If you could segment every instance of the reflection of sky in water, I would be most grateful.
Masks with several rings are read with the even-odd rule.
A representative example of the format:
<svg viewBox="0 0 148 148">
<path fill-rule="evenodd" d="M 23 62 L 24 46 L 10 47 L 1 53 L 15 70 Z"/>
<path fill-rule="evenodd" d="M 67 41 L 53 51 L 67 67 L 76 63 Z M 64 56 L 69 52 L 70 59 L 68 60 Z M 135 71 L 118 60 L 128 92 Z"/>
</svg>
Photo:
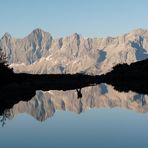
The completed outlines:
<svg viewBox="0 0 148 148">
<path fill-rule="evenodd" d="M 15 148 L 19 147 L 24 148 L 29 147 L 42 148 L 40 147 L 47 148 L 51 147 L 56 148 L 83 148 L 81 147 L 89 148 L 91 147 L 96 148 L 100 147 L 101 148 L 125 148 L 147 148 L 148 143 L 147 139 L 148 127 L 147 129 L 148 121 L 148 95 L 142 95 L 132 92 L 125 93 L 114 90 L 113 87 L 105 84 L 100 84 L 102 85 L 87 87 L 82 89 L 83 96 L 81 100 L 77 99 L 77 95 L 75 90 L 69 91 L 53 91 L 45 92 L 37 91 L 36 96 L 27 102 L 21 102 L 15 105 L 11 110 L 12 116 L 12 120 L 7 120 L 6 125 L 2 128 L 0 128 L 0 147 L 5 148 Z M 108 108 L 114 108 L 112 109 L 106 109 Z M 44 122 L 39 122 L 44 120 Z"/>
<path fill-rule="evenodd" d="M 84 112 L 79 115 L 75 113 L 69 112 L 57 111 L 54 116 L 41 123 L 29 116 L 25 114 L 21 114 L 15 117 L 11 120 L 6 123 L 5 127 L 0 128 L 0 148 L 10 148 L 22 147 L 20 148 L 32 147 L 41 148 L 39 147 L 49 148 L 50 146 L 55 148 L 58 147 L 68 147 L 72 148 L 79 147 L 85 147 L 85 148 L 89 147 L 114 148 L 118 147 L 119 148 L 123 147 L 128 148 L 134 147 L 135 148 L 147 148 L 148 143 L 147 139 L 148 127 L 147 129 L 148 123 L 148 115 L 146 112 L 145 114 L 137 113 L 133 111 L 125 109 L 113 108 L 115 109 L 92 109 L 88 111 Z"/>
</svg>

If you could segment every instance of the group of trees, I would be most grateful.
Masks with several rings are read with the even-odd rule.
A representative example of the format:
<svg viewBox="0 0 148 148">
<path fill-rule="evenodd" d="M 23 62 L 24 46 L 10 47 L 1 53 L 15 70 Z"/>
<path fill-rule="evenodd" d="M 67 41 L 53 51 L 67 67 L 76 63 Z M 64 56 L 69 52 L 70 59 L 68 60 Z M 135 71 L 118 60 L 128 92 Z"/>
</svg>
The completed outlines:
<svg viewBox="0 0 148 148">
<path fill-rule="evenodd" d="M 1 81 L 0 89 L 2 85 L 3 87 L 3 83 L 4 84 L 10 81 L 11 79 L 12 74 L 13 76 L 13 69 L 11 69 L 8 67 L 6 54 L 1 50 L 3 49 L 0 49 L 0 83 Z"/>
</svg>

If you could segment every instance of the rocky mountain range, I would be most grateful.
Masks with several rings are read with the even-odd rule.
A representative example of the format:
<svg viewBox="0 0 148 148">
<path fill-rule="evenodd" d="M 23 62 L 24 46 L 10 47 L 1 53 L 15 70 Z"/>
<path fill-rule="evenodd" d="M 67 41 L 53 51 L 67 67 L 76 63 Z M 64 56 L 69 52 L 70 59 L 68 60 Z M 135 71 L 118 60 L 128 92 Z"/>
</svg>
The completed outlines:
<svg viewBox="0 0 148 148">
<path fill-rule="evenodd" d="M 126 93 L 127 92 L 119 92 L 115 90 L 112 86 L 105 84 L 101 84 L 97 86 L 92 86 L 83 88 L 82 91 L 83 96 L 82 99 L 77 99 L 77 94 L 76 90 L 64 91 L 51 90 L 47 92 L 39 91 L 36 92 L 36 96 L 31 99 L 31 100 L 27 102 L 25 101 L 21 101 L 18 103 L 14 105 L 12 109 L 10 109 L 10 114 L 9 118 L 12 118 L 17 115 L 22 113 L 26 113 L 32 116 L 36 119 L 40 121 L 43 121 L 51 117 L 55 114 L 55 112 L 59 110 L 80 113 L 88 110 L 92 108 L 112 108 L 116 107 L 129 109 L 138 112 L 143 113 L 148 112 L 148 95 L 140 94 L 130 91 Z"/>
<path fill-rule="evenodd" d="M 109 71 L 116 65 L 120 63 L 127 63 L 129 64 L 141 60 L 148 58 L 148 30 L 142 29 L 138 29 L 117 37 L 97 38 L 86 38 L 79 34 L 75 33 L 69 36 L 60 38 L 54 39 L 51 34 L 40 29 L 36 29 L 31 33 L 27 36 L 22 39 L 17 39 L 12 37 L 9 33 L 5 33 L 3 37 L 0 40 L 0 47 L 6 55 L 8 62 L 15 72 L 21 72 L 45 74 L 54 73 L 76 73 L 99 74 L 105 73 Z"/>
</svg>

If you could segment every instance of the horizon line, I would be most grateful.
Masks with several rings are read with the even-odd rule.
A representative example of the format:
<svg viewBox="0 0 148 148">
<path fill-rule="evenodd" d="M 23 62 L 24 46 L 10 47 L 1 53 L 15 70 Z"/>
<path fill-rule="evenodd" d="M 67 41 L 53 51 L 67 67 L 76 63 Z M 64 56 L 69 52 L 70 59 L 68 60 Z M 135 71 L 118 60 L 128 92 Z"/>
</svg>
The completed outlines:
<svg viewBox="0 0 148 148">
<path fill-rule="evenodd" d="M 130 30 L 132 31 L 127 31 L 123 33 L 121 33 L 118 35 L 113 35 L 99 36 L 89 37 L 83 36 L 83 34 L 76 32 L 70 33 L 69 35 L 65 35 L 60 37 L 54 37 L 51 32 L 48 31 L 44 29 L 38 27 L 34 29 L 32 31 L 26 35 L 22 37 L 16 37 L 11 34 L 12 33 L 6 32 L 4 33 L 2 37 L 0 37 L 0 40 L 5 36 L 7 35 L 12 37 L 16 39 L 23 39 L 27 37 L 35 31 L 39 30 L 40 31 L 47 33 L 48 33 L 54 38 L 52 39 L 56 39 L 68 37 L 73 35 L 76 34 L 83 37 L 87 39 L 88 38 L 109 38 L 107 37 L 115 38 L 119 36 L 122 36 L 135 31 L 139 30 L 148 31 L 148 28 L 143 28 L 141 27 Z"/>
</svg>

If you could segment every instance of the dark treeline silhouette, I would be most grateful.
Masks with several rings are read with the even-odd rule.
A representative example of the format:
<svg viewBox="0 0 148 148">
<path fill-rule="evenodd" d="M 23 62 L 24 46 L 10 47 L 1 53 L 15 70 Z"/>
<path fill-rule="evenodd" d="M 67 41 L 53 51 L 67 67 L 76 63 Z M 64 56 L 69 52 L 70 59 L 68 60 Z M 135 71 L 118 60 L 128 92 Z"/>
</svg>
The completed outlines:
<svg viewBox="0 0 148 148">
<path fill-rule="evenodd" d="M 143 93 L 148 94 L 148 77 L 147 79 L 148 73 L 148 60 L 144 60 L 130 65 L 124 64 L 120 64 L 114 67 L 112 71 L 104 75 L 98 76 L 100 75 L 93 76 L 81 74 L 42 74 L 43 75 L 35 74 L 29 74 L 21 73 L 17 74 L 13 72 L 13 69 L 8 68 L 8 67 L 5 61 L 5 57 L 4 54 L 1 54 L 0 59 L 0 114 L 1 116 L 5 109 L 9 109 L 13 107 L 13 105 L 17 103 L 22 100 L 23 101 L 27 101 L 31 99 L 35 94 L 36 90 L 41 90 L 45 91 L 52 90 L 70 90 L 75 89 L 79 98 L 81 98 L 82 97 L 81 88 L 102 83 L 107 83 L 113 85 L 117 90 L 122 91 L 127 91 L 131 90 L 139 93 Z"/>
<path fill-rule="evenodd" d="M 148 59 L 145 60 L 130 64 L 131 65 L 125 64 L 120 64 L 114 67 L 113 70 L 105 75 L 102 76 L 102 78 L 105 83 L 113 85 L 115 89 L 119 91 L 123 91 L 128 92 L 130 90 L 137 92 L 137 93 L 148 94 Z"/>
</svg>

